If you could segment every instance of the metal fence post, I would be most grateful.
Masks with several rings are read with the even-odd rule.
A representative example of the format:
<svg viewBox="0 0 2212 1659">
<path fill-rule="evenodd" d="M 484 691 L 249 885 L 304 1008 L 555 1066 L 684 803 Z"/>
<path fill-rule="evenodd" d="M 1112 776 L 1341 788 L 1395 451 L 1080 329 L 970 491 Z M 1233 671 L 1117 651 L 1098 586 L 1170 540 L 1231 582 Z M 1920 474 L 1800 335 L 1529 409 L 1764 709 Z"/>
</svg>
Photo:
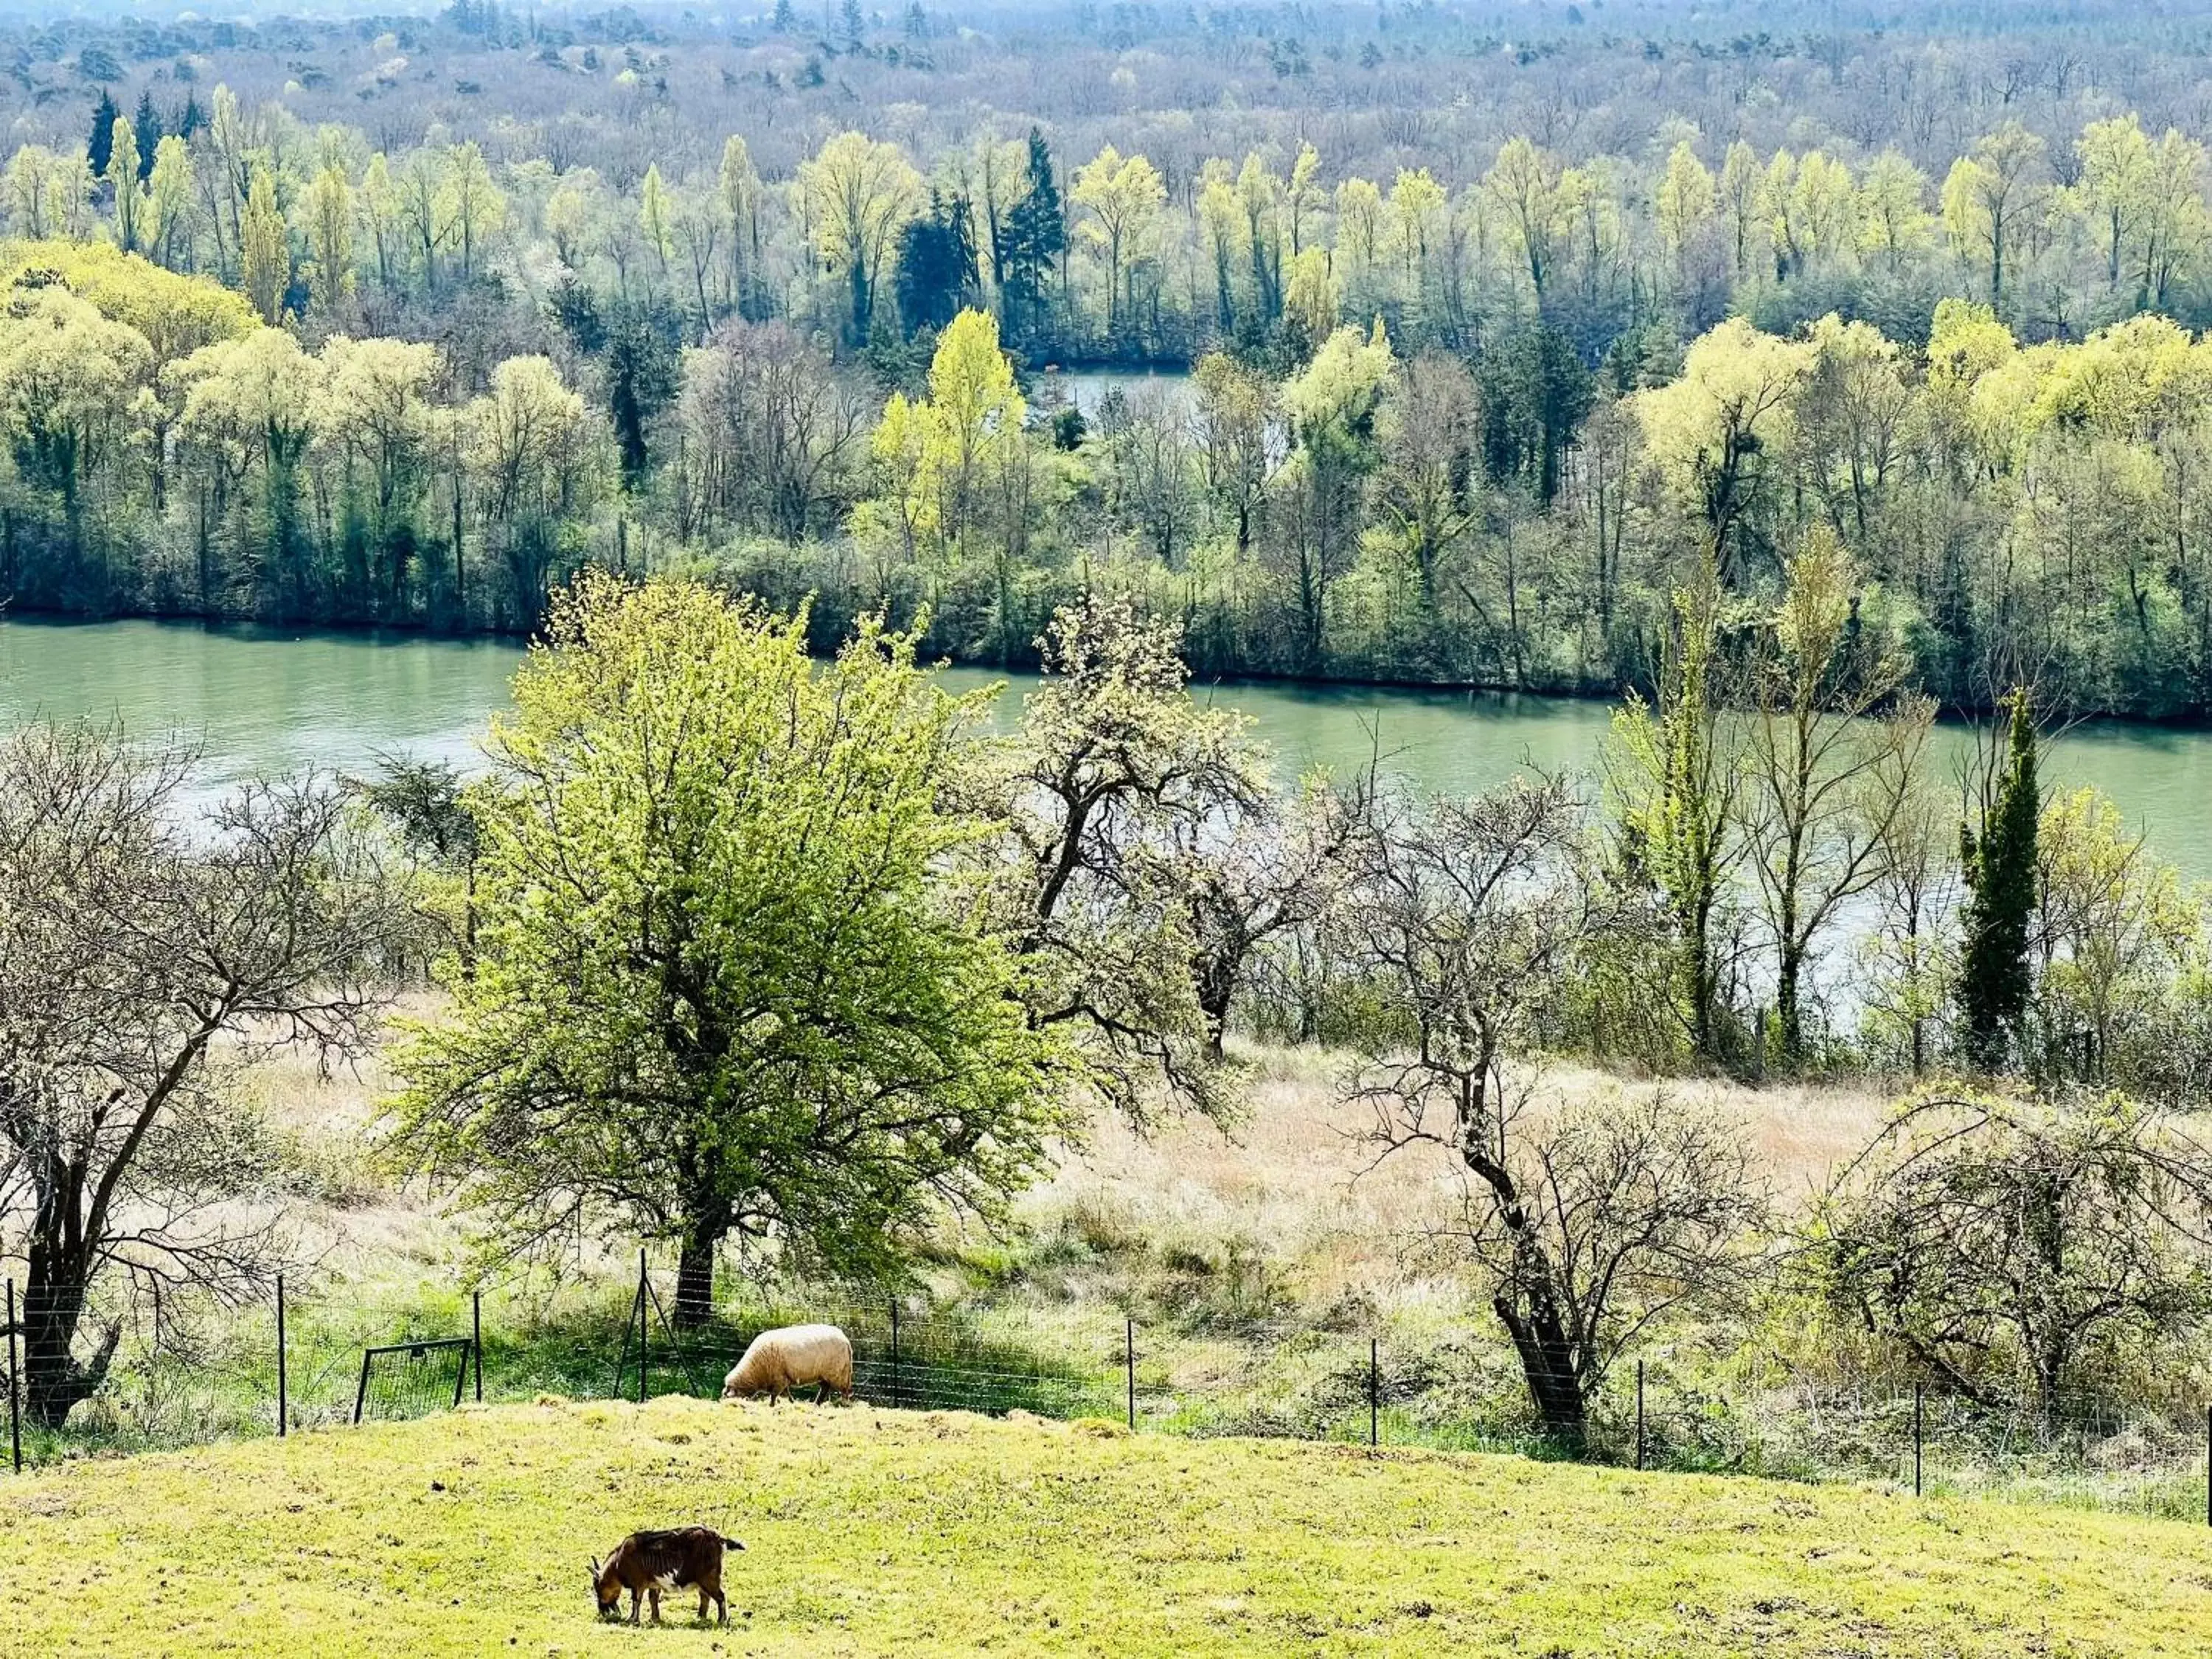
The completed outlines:
<svg viewBox="0 0 2212 1659">
<path fill-rule="evenodd" d="M 21 1474 L 23 1463 L 20 1422 L 21 1398 L 18 1335 L 16 1314 L 17 1305 L 15 1281 L 11 1277 L 7 1282 L 7 1299 L 6 1304 L 9 1350 L 9 1402 L 12 1457 L 15 1473 Z"/>
<path fill-rule="evenodd" d="M 1635 1468 L 1640 1471 L 1646 1467 L 1645 1363 L 1640 1357 L 1637 1363 L 1637 1401 Z"/>
<path fill-rule="evenodd" d="M 289 1409 L 285 1285 L 284 1277 L 280 1273 L 276 1280 L 276 1306 L 277 1401 L 278 1432 L 281 1438 L 288 1435 Z"/>
<path fill-rule="evenodd" d="M 640 1368 L 636 1402 L 642 1407 L 647 1398 L 647 1383 L 649 1284 L 645 1249 L 641 1247 L 639 1255 L 640 1266 L 637 1299 L 639 1323 L 639 1358 Z"/>
<path fill-rule="evenodd" d="M 1370 1336 L 1370 1450 L 1379 1448 L 1379 1339 Z"/>
<path fill-rule="evenodd" d="M 480 1405 L 483 1401 L 483 1348 L 480 1290 L 472 1291 L 472 1352 L 474 1368 L 474 1401 Z"/>
<path fill-rule="evenodd" d="M 2208 1406 L 2206 1416 L 2207 1421 L 2207 1526 L 2212 1528 L 2212 1406 Z"/>
<path fill-rule="evenodd" d="M 1916 1498 L 1923 1494 L 1923 1394 L 1922 1384 L 1917 1381 L 1914 1387 L 1913 1422 L 1913 1487 Z"/>
<path fill-rule="evenodd" d="M 1125 1322 L 1125 1360 L 1126 1365 L 1127 1426 L 1133 1433 L 1136 1426 L 1133 1319 Z"/>
<path fill-rule="evenodd" d="M 902 1402 L 899 1307 L 897 1297 L 894 1295 L 890 1301 L 890 1402 L 895 1408 Z"/>
</svg>

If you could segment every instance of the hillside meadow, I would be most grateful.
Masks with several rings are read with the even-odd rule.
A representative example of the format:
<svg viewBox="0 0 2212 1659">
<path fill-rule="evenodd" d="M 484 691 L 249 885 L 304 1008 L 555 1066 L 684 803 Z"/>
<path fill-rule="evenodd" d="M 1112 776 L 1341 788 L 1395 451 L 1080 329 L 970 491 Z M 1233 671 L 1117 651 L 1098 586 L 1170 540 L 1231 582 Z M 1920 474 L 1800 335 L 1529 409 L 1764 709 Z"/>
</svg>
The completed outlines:
<svg viewBox="0 0 2212 1659">
<path fill-rule="evenodd" d="M 135 1459 L 88 1461 L 0 1485 L 0 1545 L 12 1591 L 0 1618 L 0 1654 L 605 1654 L 1322 1653 L 1723 1656 L 2196 1655 L 2212 1642 L 2212 1533 L 2178 1523 L 1468 1455 L 1122 1435 L 1107 1426 L 847 1409 L 770 1409 L 666 1398 L 644 1405 L 544 1403 Z M 729 1563 L 730 1628 L 701 1629 L 680 1597 L 659 1632 L 596 1624 L 586 1588 L 586 1562 L 635 1526 L 712 1523 L 748 1542 Z"/>
</svg>

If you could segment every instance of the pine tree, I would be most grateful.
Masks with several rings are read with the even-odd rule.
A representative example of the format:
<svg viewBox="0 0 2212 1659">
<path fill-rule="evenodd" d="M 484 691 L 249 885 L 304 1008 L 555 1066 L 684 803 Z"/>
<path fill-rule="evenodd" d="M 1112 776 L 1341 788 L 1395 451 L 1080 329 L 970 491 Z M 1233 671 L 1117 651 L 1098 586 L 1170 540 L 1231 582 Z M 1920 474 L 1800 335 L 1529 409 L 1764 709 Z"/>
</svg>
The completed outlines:
<svg viewBox="0 0 2212 1659">
<path fill-rule="evenodd" d="M 661 411 L 672 402 L 680 385 L 679 343 L 684 331 L 683 323 L 665 300 L 656 297 L 641 302 L 624 301 L 616 305 L 607 323 L 605 369 L 608 411 L 615 433 L 625 487 L 635 489 L 644 483 L 652 461 L 652 429 Z"/>
<path fill-rule="evenodd" d="M 1010 333 L 1019 338 L 1030 337 L 1042 321 L 1048 282 L 1067 244 L 1066 222 L 1048 148 L 1040 131 L 1033 127 L 1029 137 L 1028 178 L 1024 193 L 1007 216 L 1005 295 Z"/>
<path fill-rule="evenodd" d="M 791 0 L 777 0 L 771 27 L 778 35 L 789 36 L 798 28 L 795 12 Z"/>
<path fill-rule="evenodd" d="M 948 198 L 933 187 L 928 211 L 908 223 L 902 231 L 896 282 L 899 312 L 908 336 L 922 329 L 940 330 L 975 298 L 980 283 L 976 254 L 973 240 L 971 205 L 967 197 L 956 193 Z"/>
<path fill-rule="evenodd" d="M 196 94 L 188 92 L 185 104 L 179 119 L 176 135 L 188 142 L 198 133 L 209 125 L 209 117 L 198 103 Z"/>
<path fill-rule="evenodd" d="M 1961 825 L 1961 864 L 1970 896 L 1963 911 L 1964 942 L 1957 998 L 1966 1022 L 1966 1057 L 1978 1066 L 1992 1069 L 2002 1060 L 2008 1040 L 2016 1040 L 2023 1031 L 2030 993 L 2029 927 L 2036 904 L 2039 803 L 2035 733 L 2027 692 L 2016 688 L 2008 699 L 2009 730 L 2007 761 L 1986 800 L 1978 836 L 1972 825 Z"/>
<path fill-rule="evenodd" d="M 165 131 L 158 112 L 151 98 L 150 88 L 142 90 L 132 121 L 132 127 L 139 149 L 139 179 L 143 184 L 149 179 L 159 145 Z"/>
<path fill-rule="evenodd" d="M 89 170 L 96 176 L 104 176 L 108 170 L 112 155 L 114 125 L 120 117 L 120 112 L 108 92 L 103 88 L 93 116 L 93 124 L 87 150 Z"/>
</svg>

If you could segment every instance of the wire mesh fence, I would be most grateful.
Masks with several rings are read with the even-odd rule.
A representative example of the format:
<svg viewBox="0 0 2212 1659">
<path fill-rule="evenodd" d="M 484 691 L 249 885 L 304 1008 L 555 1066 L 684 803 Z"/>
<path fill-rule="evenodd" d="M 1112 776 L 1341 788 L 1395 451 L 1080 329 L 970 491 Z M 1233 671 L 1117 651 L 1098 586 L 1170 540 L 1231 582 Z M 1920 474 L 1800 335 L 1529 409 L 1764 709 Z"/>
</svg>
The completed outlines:
<svg viewBox="0 0 2212 1659">
<path fill-rule="evenodd" d="M 33 1305 L 9 1285 L 4 1358 L 11 1461 L 19 1468 L 96 1446 L 126 1450 L 423 1415 L 475 1401 L 714 1396 L 762 1331 L 802 1323 L 835 1324 L 852 1344 L 854 1397 L 885 1408 L 1111 1419 L 1137 1432 L 1253 1436 L 1589 1459 L 1650 1469 L 1872 1482 L 1929 1498 L 1987 1497 L 2212 1521 L 2212 1412 L 2189 1400 L 2130 1403 L 2062 1391 L 2022 1402 L 1924 1389 L 1784 1383 L 1717 1389 L 1657 1361 L 1624 1358 L 1597 1386 L 1585 1377 L 1530 1378 L 1509 1349 L 1450 1328 L 1410 1333 L 1251 1316 L 1232 1323 L 1133 1320 L 1099 1304 L 975 1303 L 945 1308 L 914 1291 L 865 1285 L 734 1285 L 703 1306 L 678 1308 L 671 1282 L 642 1267 L 630 1286 L 604 1284 L 561 1300 L 496 1291 L 416 1297 L 403 1312 L 374 1304 L 340 1282 L 286 1288 L 221 1309 L 135 1302 L 128 1317 L 85 1308 L 55 1358 L 68 1306 Z M 112 1358 L 100 1386 L 80 1401 L 70 1370 L 114 1329 Z"/>
<path fill-rule="evenodd" d="M 374 1346 L 364 1349 L 352 1420 L 403 1420 L 459 1407 L 469 1377 L 474 1344 L 467 1337 Z"/>
</svg>

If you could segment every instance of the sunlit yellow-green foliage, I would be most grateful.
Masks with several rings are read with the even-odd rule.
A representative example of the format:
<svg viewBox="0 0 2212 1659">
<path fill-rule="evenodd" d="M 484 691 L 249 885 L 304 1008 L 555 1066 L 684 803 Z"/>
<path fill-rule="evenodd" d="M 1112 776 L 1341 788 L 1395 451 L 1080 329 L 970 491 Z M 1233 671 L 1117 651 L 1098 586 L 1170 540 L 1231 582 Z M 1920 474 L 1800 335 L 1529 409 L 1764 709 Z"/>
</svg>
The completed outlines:
<svg viewBox="0 0 2212 1659">
<path fill-rule="evenodd" d="M 1714 180 L 1688 140 L 1679 141 L 1670 152 L 1656 202 L 1659 231 L 1669 253 L 1678 263 L 1686 258 L 1700 229 L 1711 218 L 1717 200 Z"/>
<path fill-rule="evenodd" d="M 1929 349 L 1928 395 L 1933 416 L 1965 424 L 1989 465 L 2009 467 L 2027 461 L 2029 444 L 2047 433 L 2063 441 L 2103 439 L 2126 444 L 2142 444 L 2166 428 L 2185 427 L 2212 412 L 2212 338 L 2197 339 L 2166 318 L 2148 315 L 2126 319 L 2075 343 L 2045 343 L 2022 349 L 1988 307 L 1948 301 L 1937 308 Z"/>
<path fill-rule="evenodd" d="M 1110 143 L 1074 174 L 1069 200 L 1087 212 L 1079 230 L 1105 259 L 1107 286 L 1107 324 L 1109 332 L 1116 324 L 1125 268 L 1142 252 L 1146 236 L 1166 199 L 1166 190 L 1157 168 L 1142 155 L 1125 157 Z"/>
<path fill-rule="evenodd" d="M 1913 272 L 1912 293 L 1972 297 L 2064 330 L 2188 301 L 2212 248 L 2204 144 L 2176 128 L 2154 132 L 2125 111 L 2087 122 L 2065 148 L 2011 118 L 1971 137 L 1937 183 L 1893 148 L 1860 159 L 1814 144 L 1762 154 L 1670 119 L 1649 149 L 1570 158 L 1526 132 L 1504 138 L 1492 159 L 1394 154 L 1388 174 L 1334 176 L 1319 148 L 1302 143 L 1287 168 L 1273 149 L 1162 161 L 1108 143 L 1065 179 L 1068 232 L 1099 257 L 1060 272 L 1050 322 L 1055 344 L 1188 350 L 1291 318 L 1292 262 L 1317 250 L 1354 315 L 1388 307 L 1419 326 L 1535 314 L 1547 294 L 1569 287 L 1609 316 L 1652 300 L 1704 307 L 1718 287 L 1747 315 L 1804 280 L 1880 285 Z M 17 236 L 113 241 L 252 294 L 266 315 L 289 293 L 278 274 L 309 276 L 308 310 L 335 310 L 360 269 L 388 295 L 428 296 L 507 257 L 534 270 L 549 253 L 565 274 L 628 295 L 639 281 L 674 300 L 705 329 L 738 308 L 741 290 L 793 318 L 866 339 L 907 228 L 937 192 L 969 210 L 981 299 L 1006 319 L 1003 238 L 1027 180 L 1024 147 L 995 137 L 936 151 L 848 131 L 830 134 L 784 185 L 763 185 L 744 134 L 731 133 L 686 172 L 659 156 L 620 190 L 595 167 L 447 142 L 437 127 L 415 149 L 384 150 L 362 131 L 331 125 L 307 136 L 282 105 L 253 106 L 217 85 L 210 122 L 192 144 L 114 122 L 117 161 L 96 180 L 75 149 L 20 146 L 0 174 L 0 212 Z M 149 177 L 127 189 L 116 181 L 143 161 Z"/>
<path fill-rule="evenodd" d="M 2185 889 L 2175 870 L 2150 856 L 2140 828 L 2130 824 L 2118 805 L 2096 788 L 2083 787 L 2058 796 L 2044 809 L 2038 827 L 2039 959 L 2045 963 L 2039 994 L 2057 1029 L 2088 1032 L 2113 1066 L 2153 1057 L 2130 1055 L 2124 1048 L 2136 1033 L 2154 1025 L 2146 1017 L 2168 995 L 2197 1004 L 2197 1018 L 2212 1004 L 2204 979 L 2203 917 L 2212 892 Z"/>
<path fill-rule="evenodd" d="M 1341 288 L 1332 271 L 1327 252 L 1319 248 L 1309 248 L 1296 255 L 1290 264 L 1285 283 L 1285 315 L 1297 323 L 1307 339 L 1325 339 L 1336 328 L 1342 301 Z"/>
<path fill-rule="evenodd" d="M 19 467 L 27 462 L 43 483 L 70 492 L 131 435 L 137 394 L 151 367 L 151 354 L 143 337 L 124 324 L 110 320 L 95 306 L 58 286 L 33 289 L 0 321 L 0 416 L 14 445 Z"/>
<path fill-rule="evenodd" d="M 241 231 L 240 282 L 251 303 L 264 322 L 277 322 L 291 274 L 291 250 L 284 218 L 276 203 L 272 176 L 269 168 L 256 169 L 247 196 Z"/>
<path fill-rule="evenodd" d="M 128 325 L 142 336 L 159 362 L 182 356 L 203 345 L 242 334 L 258 325 L 246 297 L 205 277 L 178 274 L 104 242 L 0 240 L 0 289 L 21 286 L 27 271 L 52 272 L 67 289 L 89 302 L 110 319 Z"/>
<path fill-rule="evenodd" d="M 1302 430 L 1310 434 L 1331 428 L 1345 428 L 1364 425 L 1372 416 L 1396 362 L 1382 323 L 1378 317 L 1368 331 L 1347 325 L 1331 333 L 1304 371 L 1283 388 L 1283 403 Z"/>
<path fill-rule="evenodd" d="M 872 449 L 889 487 L 889 495 L 866 505 L 861 528 L 895 523 L 908 542 L 955 557 L 994 516 L 994 508 L 1018 508 L 1022 481 L 1010 475 L 1026 468 L 1028 457 L 1022 428 L 1027 408 L 1000 345 L 996 319 L 973 309 L 962 311 L 941 334 L 932 360 L 927 398 L 913 400 L 894 392 L 874 434 Z"/>
<path fill-rule="evenodd" d="M 295 572 L 317 560 L 372 606 L 405 609 L 431 532 L 458 530 L 487 598 L 520 621 L 534 615 L 550 572 L 601 499 L 606 430 L 545 358 L 516 358 L 492 368 L 489 390 L 474 399 L 455 398 L 436 346 L 332 333 L 310 351 L 290 328 L 264 326 L 255 304 L 273 316 L 290 266 L 264 185 L 246 216 L 254 297 L 101 243 L 0 242 L 0 414 L 7 442 L 0 491 L 12 508 L 53 526 L 73 556 L 102 567 L 118 526 L 150 570 L 166 554 L 185 564 L 191 591 L 219 605 L 216 569 Z M 343 238 L 332 233 L 310 273 L 320 307 L 342 301 Z M 466 595 L 470 574 L 448 544 L 440 564 L 456 598 Z M 325 170 L 322 206 L 342 204 L 334 172 Z M 447 494 L 434 517 L 429 497 L 441 483 Z M 285 605 L 304 598 L 296 574 Z"/>
<path fill-rule="evenodd" d="M 2203 1528 L 2073 1512 L 1475 1456 L 1097 1432 L 952 1416 L 655 1401 L 648 1405 L 528 1406 L 64 1468 L 0 1486 L 0 1539 L 12 1590 L 0 1614 L 0 1655 L 226 1652 L 243 1656 L 707 1654 L 1516 1655 L 2018 1659 L 2019 1655 L 2194 1656 L 2212 1638 L 2203 1594 Z M 597 1624 L 586 1586 L 586 1564 L 636 1527 L 711 1524 L 748 1545 L 725 1562 L 731 1629 L 701 1631 L 690 1596 L 665 1597 L 662 1631 Z"/>
<path fill-rule="evenodd" d="M 796 185 L 812 228 L 816 248 L 825 264 L 845 276 L 851 284 L 856 319 L 865 328 L 881 281 L 890 267 L 897 233 L 919 208 L 921 178 L 898 147 L 848 131 L 828 139 L 816 156 L 799 166 Z"/>
<path fill-rule="evenodd" d="M 1685 520 L 1698 524 L 1710 544 L 1723 553 L 1761 478 L 1787 444 L 1793 423 L 1791 399 L 1811 367 L 1812 349 L 1808 344 L 1762 333 L 1741 319 L 1730 319 L 1692 343 L 1686 356 L 1681 374 L 1668 385 L 1639 394 L 1635 400 L 1647 453 Z"/>
</svg>

